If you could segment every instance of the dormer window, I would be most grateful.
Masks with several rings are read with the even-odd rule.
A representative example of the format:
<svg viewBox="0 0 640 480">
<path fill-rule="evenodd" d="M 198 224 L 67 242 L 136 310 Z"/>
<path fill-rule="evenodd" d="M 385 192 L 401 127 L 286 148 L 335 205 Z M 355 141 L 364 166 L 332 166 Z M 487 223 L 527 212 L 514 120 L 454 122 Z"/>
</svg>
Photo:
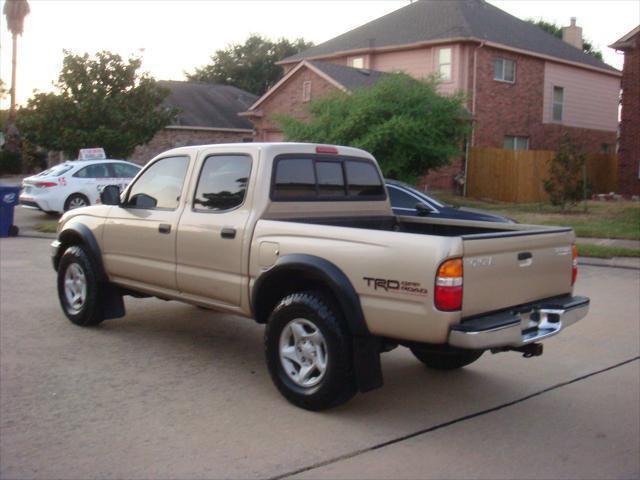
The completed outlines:
<svg viewBox="0 0 640 480">
<path fill-rule="evenodd" d="M 438 51 L 438 71 L 440 75 L 441 80 L 446 81 L 451 81 L 452 77 L 452 49 L 449 47 L 445 48 L 440 48 Z"/>
</svg>

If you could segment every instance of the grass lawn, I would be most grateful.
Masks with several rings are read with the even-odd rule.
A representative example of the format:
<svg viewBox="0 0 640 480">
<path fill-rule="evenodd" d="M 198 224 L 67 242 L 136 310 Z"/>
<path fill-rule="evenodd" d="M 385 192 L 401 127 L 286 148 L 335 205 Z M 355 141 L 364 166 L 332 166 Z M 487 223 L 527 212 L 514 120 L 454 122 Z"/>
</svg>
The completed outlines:
<svg viewBox="0 0 640 480">
<path fill-rule="evenodd" d="M 595 257 L 602 258 L 625 257 L 640 257 L 640 249 L 636 248 L 627 248 L 606 246 L 587 244 L 583 244 L 577 243 L 578 255 L 582 257 Z"/>
<path fill-rule="evenodd" d="M 619 202 L 603 202 L 587 201 L 587 213 L 584 213 L 582 204 L 566 213 L 560 213 L 559 208 L 548 204 L 515 204 L 486 200 L 478 200 L 456 196 L 448 192 L 435 192 L 430 192 L 437 198 L 453 205 L 489 210 L 512 218 L 521 223 L 533 224 L 567 226 L 573 227 L 578 237 L 611 238 L 640 240 L 640 203 L 627 201 Z"/>
<path fill-rule="evenodd" d="M 39 224 L 36 226 L 36 230 L 43 233 L 56 233 L 57 229 L 58 221 L 56 220 L 50 220 L 52 221 L 47 221 Z"/>
</svg>

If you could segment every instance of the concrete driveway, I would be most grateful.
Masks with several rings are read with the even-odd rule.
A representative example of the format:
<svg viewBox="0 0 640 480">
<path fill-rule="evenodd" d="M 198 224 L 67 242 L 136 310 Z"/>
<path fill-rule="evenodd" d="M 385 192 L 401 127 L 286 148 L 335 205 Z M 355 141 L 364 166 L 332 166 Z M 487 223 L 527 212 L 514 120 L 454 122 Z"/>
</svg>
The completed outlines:
<svg viewBox="0 0 640 480">
<path fill-rule="evenodd" d="M 126 299 L 128 315 L 91 330 L 75 327 L 64 318 L 57 301 L 46 240 L 22 238 L 0 240 L 0 477 L 7 478 L 240 478 L 267 477 L 348 478 L 637 478 L 640 474 L 640 334 L 640 271 L 582 266 L 576 291 L 592 298 L 591 316 L 545 344 L 544 356 L 527 360 L 514 353 L 485 356 L 468 368 L 451 373 L 428 371 L 403 348 L 383 356 L 385 386 L 326 413 L 310 413 L 289 405 L 272 386 L 263 362 L 262 328 L 251 321 L 156 299 Z"/>
</svg>

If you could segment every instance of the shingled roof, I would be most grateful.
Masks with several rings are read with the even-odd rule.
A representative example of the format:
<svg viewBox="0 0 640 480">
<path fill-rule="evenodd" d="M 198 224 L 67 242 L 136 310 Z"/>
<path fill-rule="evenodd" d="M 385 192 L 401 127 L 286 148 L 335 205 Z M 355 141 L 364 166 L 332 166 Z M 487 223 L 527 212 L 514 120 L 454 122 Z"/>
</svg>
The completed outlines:
<svg viewBox="0 0 640 480">
<path fill-rule="evenodd" d="M 311 64 L 333 79 L 348 90 L 364 87 L 370 87 L 387 74 L 376 70 L 360 69 L 352 67 L 344 66 L 321 61 L 308 61 Z"/>
<path fill-rule="evenodd" d="M 515 17 L 482 0 L 420 0 L 300 53 L 286 58 L 279 63 L 289 63 L 305 59 L 317 58 L 343 52 L 398 46 L 423 42 L 453 39 L 465 39 L 491 42 L 509 47 L 616 72 L 617 70 L 594 57 L 529 23 Z"/>
<path fill-rule="evenodd" d="M 158 81 L 160 85 L 171 91 L 162 105 L 169 108 L 177 108 L 179 112 L 172 126 L 211 128 L 253 129 L 253 125 L 245 118 L 239 117 L 237 114 L 244 111 L 257 100 L 257 96 L 233 86 L 181 81 Z"/>
</svg>

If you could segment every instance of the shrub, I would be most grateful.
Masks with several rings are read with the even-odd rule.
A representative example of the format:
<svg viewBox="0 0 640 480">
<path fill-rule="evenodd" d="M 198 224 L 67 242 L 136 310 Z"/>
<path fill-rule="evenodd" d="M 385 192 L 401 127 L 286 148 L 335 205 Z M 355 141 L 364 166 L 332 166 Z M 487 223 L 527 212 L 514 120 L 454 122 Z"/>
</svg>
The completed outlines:
<svg viewBox="0 0 640 480">
<path fill-rule="evenodd" d="M 554 157 L 550 160 L 550 173 L 549 178 L 544 181 L 544 189 L 549 194 L 551 203 L 556 206 L 560 206 L 563 212 L 568 208 L 575 206 L 585 196 L 585 186 L 583 178 L 585 165 L 585 156 L 579 150 L 578 146 L 565 134 L 561 140 L 559 149 Z"/>
<path fill-rule="evenodd" d="M 15 174 L 20 173 L 21 169 L 21 157 L 20 153 L 7 151 L 8 150 L 0 150 L 0 174 L 4 175 L 9 174 Z"/>
</svg>

